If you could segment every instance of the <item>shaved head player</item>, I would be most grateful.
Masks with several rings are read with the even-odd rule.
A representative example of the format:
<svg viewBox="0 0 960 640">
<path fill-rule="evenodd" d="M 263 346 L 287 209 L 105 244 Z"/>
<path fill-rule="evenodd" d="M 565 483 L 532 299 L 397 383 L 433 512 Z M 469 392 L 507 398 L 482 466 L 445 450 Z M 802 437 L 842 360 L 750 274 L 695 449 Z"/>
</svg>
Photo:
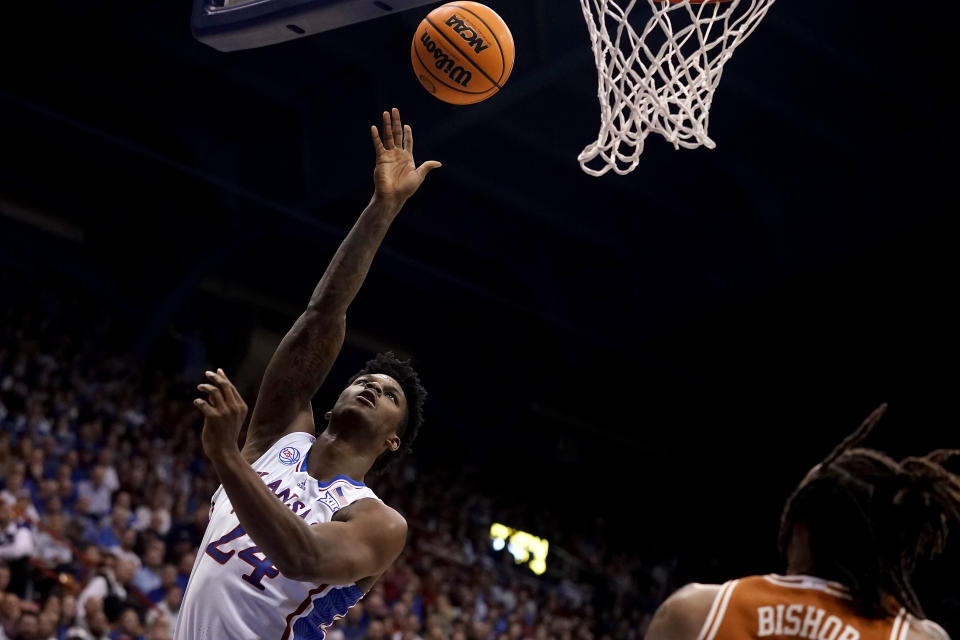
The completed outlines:
<svg viewBox="0 0 960 640">
<path fill-rule="evenodd" d="M 786 562 L 786 575 L 753 576 L 717 585 L 690 584 L 672 595 L 656 612 L 645 640 L 797 640 L 949 640 L 944 630 L 925 616 L 911 581 L 918 560 L 931 558 L 943 550 L 949 527 L 960 524 L 960 479 L 943 465 L 960 451 L 939 450 L 922 457 L 910 457 L 898 462 L 880 452 L 856 446 L 871 432 L 886 406 L 877 410 L 824 460 L 810 471 L 786 503 L 781 522 L 780 543 Z"/>
<path fill-rule="evenodd" d="M 327 377 L 344 341 L 346 311 L 364 281 L 375 254 L 394 218 L 438 162 L 414 165 L 411 128 L 402 126 L 398 110 L 383 113 L 383 133 L 370 127 L 376 155 L 375 194 L 335 254 L 305 309 L 278 347 L 266 369 L 242 451 L 236 443 L 248 408 L 222 370 L 207 373 L 207 382 L 198 386 L 207 396 L 194 402 L 204 415 L 202 444 L 222 483 L 212 498 L 208 525 L 179 612 L 175 640 L 321 640 L 323 629 L 355 605 L 402 552 L 408 528 L 402 516 L 379 500 L 363 481 L 370 470 L 382 467 L 409 446 L 419 429 L 425 392 L 409 363 L 381 353 L 351 379 L 326 417 L 328 425 L 316 438 L 311 399 Z"/>
</svg>

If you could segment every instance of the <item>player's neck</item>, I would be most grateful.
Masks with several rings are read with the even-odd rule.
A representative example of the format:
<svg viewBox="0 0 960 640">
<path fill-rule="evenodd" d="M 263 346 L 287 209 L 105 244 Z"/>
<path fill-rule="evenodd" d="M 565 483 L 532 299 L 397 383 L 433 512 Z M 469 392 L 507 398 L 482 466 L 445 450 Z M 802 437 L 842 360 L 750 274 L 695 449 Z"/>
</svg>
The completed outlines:
<svg viewBox="0 0 960 640">
<path fill-rule="evenodd" d="M 805 521 L 800 521 L 794 525 L 786 551 L 787 568 L 786 566 L 786 575 L 815 575 L 815 565 L 811 548 L 811 540 L 809 528 Z"/>
<path fill-rule="evenodd" d="M 804 563 L 795 562 L 791 563 L 788 563 L 784 575 L 801 575 L 818 577 L 816 571 L 812 563 Z"/>
<path fill-rule="evenodd" d="M 362 482 L 373 461 L 346 438 L 342 438 L 324 431 L 317 438 L 310 450 L 308 460 L 307 471 L 310 476 L 322 482 L 328 482 L 337 476 L 346 476 L 355 481 Z"/>
<path fill-rule="evenodd" d="M 792 547 L 787 554 L 787 565 L 785 575 L 802 575 L 818 577 L 824 577 L 819 575 L 812 556 L 807 547 Z"/>
</svg>

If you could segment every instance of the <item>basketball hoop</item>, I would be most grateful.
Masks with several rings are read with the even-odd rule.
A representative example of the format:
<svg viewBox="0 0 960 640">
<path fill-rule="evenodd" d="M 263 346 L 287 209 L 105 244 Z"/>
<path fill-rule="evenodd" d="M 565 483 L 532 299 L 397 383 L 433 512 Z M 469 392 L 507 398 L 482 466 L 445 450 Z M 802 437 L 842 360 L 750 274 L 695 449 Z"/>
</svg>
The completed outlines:
<svg viewBox="0 0 960 640">
<path fill-rule="evenodd" d="M 585 148 L 578 158 L 583 171 L 597 177 L 612 169 L 623 176 L 636 168 L 649 132 L 659 133 L 677 148 L 716 147 L 708 134 L 709 110 L 725 64 L 739 45 L 750 35 L 775 0 L 646 0 L 653 12 L 641 33 L 630 26 L 630 16 L 638 0 L 581 0 L 598 71 L 598 95 L 601 107 L 601 126 L 597 140 Z"/>
</svg>

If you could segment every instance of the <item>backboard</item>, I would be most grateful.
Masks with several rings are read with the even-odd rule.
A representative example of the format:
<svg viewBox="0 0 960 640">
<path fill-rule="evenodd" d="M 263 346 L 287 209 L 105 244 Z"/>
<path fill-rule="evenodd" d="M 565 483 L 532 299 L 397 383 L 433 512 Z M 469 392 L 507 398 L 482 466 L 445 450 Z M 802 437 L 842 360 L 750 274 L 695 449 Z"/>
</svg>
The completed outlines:
<svg viewBox="0 0 960 640">
<path fill-rule="evenodd" d="M 192 19 L 193 34 L 199 40 L 220 51 L 233 51 L 266 46 L 372 19 L 424 5 L 435 4 L 437 0 L 194 0 Z"/>
</svg>

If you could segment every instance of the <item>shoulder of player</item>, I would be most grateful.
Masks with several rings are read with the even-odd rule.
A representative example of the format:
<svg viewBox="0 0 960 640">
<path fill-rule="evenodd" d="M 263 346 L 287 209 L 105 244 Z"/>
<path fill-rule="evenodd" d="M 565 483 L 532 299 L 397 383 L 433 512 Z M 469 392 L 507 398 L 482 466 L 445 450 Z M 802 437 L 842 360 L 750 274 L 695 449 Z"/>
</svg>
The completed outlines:
<svg viewBox="0 0 960 640">
<path fill-rule="evenodd" d="M 674 592 L 657 610 L 651 623 L 647 640 L 658 640 L 681 637 L 696 637 L 700 631 L 721 588 L 721 585 L 691 583 Z"/>
<path fill-rule="evenodd" d="M 252 420 L 247 430 L 246 440 L 242 448 L 242 453 L 248 464 L 254 465 L 263 455 L 275 447 L 283 439 L 294 434 L 303 434 L 315 438 L 315 425 L 312 412 L 309 406 L 297 414 L 298 415 L 283 431 L 255 424 Z"/>
<path fill-rule="evenodd" d="M 376 498 L 361 498 L 336 512 L 333 517 L 335 521 L 368 523 L 372 526 L 383 527 L 386 531 L 401 532 L 405 535 L 407 528 L 407 523 L 404 517 L 397 511 Z"/>
<path fill-rule="evenodd" d="M 931 620 L 927 619 L 925 620 L 916 621 L 911 625 L 909 635 L 907 636 L 908 640 L 951 640 L 946 631 L 938 624 Z"/>
</svg>

